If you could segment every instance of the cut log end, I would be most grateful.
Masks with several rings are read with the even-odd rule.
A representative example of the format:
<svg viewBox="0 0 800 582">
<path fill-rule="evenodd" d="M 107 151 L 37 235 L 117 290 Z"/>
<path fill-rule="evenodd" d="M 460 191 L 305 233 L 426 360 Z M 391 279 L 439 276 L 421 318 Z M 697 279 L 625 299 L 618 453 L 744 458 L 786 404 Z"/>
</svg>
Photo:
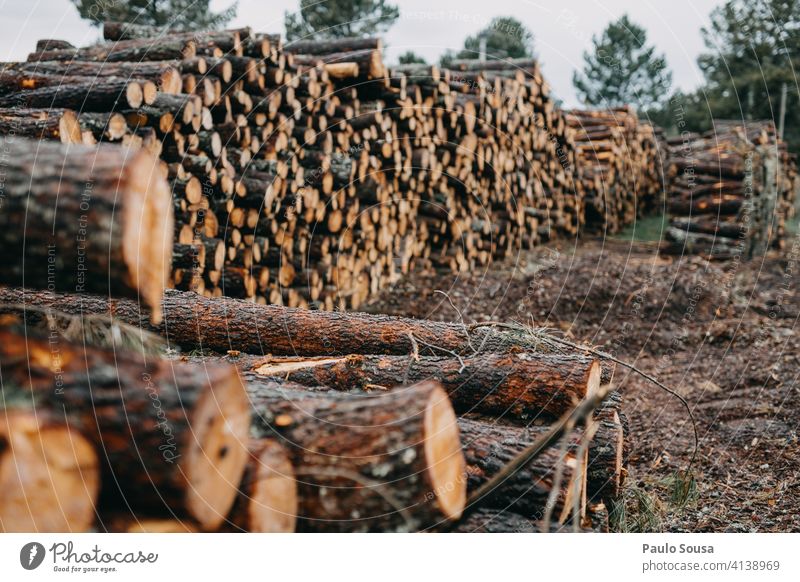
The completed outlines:
<svg viewBox="0 0 800 582">
<path fill-rule="evenodd" d="M 456 416 L 446 392 L 441 387 L 431 391 L 426 409 L 424 422 L 425 430 L 425 452 L 430 481 L 442 511 L 448 519 L 457 519 L 461 515 L 466 503 L 466 466 L 461 449 L 459 431 Z"/>
<path fill-rule="evenodd" d="M 250 443 L 250 466 L 247 470 L 234 520 L 235 524 L 246 531 L 268 533 L 290 533 L 295 531 L 298 506 L 297 485 L 291 463 L 286 451 L 280 443 L 270 439 L 261 439 Z"/>
<path fill-rule="evenodd" d="M 61 116 L 59 120 L 59 136 L 62 143 L 81 143 L 82 139 L 82 131 L 76 114 L 70 110 L 66 110 Z"/>
<path fill-rule="evenodd" d="M 122 180 L 127 188 L 125 212 L 123 218 L 123 252 L 132 280 L 132 286 L 138 289 L 142 299 L 151 309 L 151 321 L 159 324 L 162 315 L 161 304 L 162 293 L 169 280 L 172 257 L 172 198 L 167 184 L 160 175 L 156 159 L 145 151 L 130 154 L 136 156 Z"/>
<path fill-rule="evenodd" d="M 601 365 L 597 360 L 591 365 L 587 375 L 586 397 L 589 398 L 599 391 L 601 384 L 603 370 Z"/>
<path fill-rule="evenodd" d="M 209 370 L 209 382 L 214 389 L 205 391 L 195 410 L 191 423 L 194 437 L 183 466 L 189 485 L 186 502 L 190 514 L 206 530 L 216 530 L 224 520 L 237 494 L 239 482 L 247 461 L 247 448 L 250 411 L 244 387 L 238 374 L 230 374 L 226 369 L 221 377 L 215 375 Z"/>
<path fill-rule="evenodd" d="M 86 439 L 65 425 L 46 421 L 42 414 L 29 411 L 5 411 L 0 416 L 0 525 L 2 532 L 87 532 L 95 519 L 94 509 L 100 482 L 98 459 L 94 450 Z"/>
</svg>

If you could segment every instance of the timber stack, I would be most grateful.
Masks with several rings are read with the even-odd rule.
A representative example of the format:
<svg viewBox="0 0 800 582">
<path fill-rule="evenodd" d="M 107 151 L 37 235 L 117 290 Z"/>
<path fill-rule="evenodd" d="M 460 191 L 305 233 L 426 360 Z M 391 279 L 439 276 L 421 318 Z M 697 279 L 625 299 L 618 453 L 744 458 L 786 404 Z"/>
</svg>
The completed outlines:
<svg viewBox="0 0 800 582">
<path fill-rule="evenodd" d="M 72 143 L 112 142 L 149 151 L 163 160 L 173 195 L 175 235 L 170 286 L 210 296 L 225 295 L 265 303 L 324 308 L 357 308 L 365 299 L 409 270 L 413 262 L 464 271 L 561 235 L 575 236 L 584 221 L 583 197 L 574 184 L 576 158 L 569 128 L 534 60 L 452 62 L 452 70 L 406 65 L 388 69 L 383 65 L 379 39 L 345 39 L 323 42 L 297 42 L 284 46 L 278 36 L 254 33 L 251 29 L 186 33 L 107 23 L 104 32 L 107 42 L 79 49 L 61 41 L 41 41 L 26 62 L 0 65 L 0 132 Z"/>
<path fill-rule="evenodd" d="M 714 129 L 702 135 L 692 134 L 669 140 L 671 157 L 668 203 L 670 222 L 662 252 L 670 254 L 694 253 L 720 259 L 739 257 L 745 259 L 763 255 L 770 248 L 784 248 L 786 232 L 786 223 L 794 214 L 799 181 L 795 154 L 788 153 L 786 143 L 779 139 L 773 121 L 753 121 L 743 122 L 715 120 Z"/>
<path fill-rule="evenodd" d="M 630 106 L 606 110 L 571 110 L 566 113 L 567 124 L 572 128 L 574 145 L 578 159 L 576 185 L 584 205 L 584 219 L 586 232 L 613 234 L 630 224 L 641 214 L 657 211 L 663 207 L 663 178 L 664 174 L 658 130 L 648 123 L 640 122 L 634 110 Z"/>
<path fill-rule="evenodd" d="M 113 531 L 341 531 L 498 530 L 506 520 L 526 520 L 542 531 L 588 528 L 619 498 L 630 441 L 619 394 L 608 392 L 614 370 L 580 350 L 534 347 L 524 334 L 499 329 L 366 314 L 303 310 L 226 298 L 205 298 L 193 292 L 166 289 L 158 323 L 135 300 L 0 288 L 4 327 L 0 329 L 4 401 L 24 404 L 5 410 L 8 439 L 16 436 L 17 409 L 43 411 L 73 430 L 97 456 L 63 464 L 73 472 L 72 489 L 80 482 L 80 466 L 92 471 L 98 487 L 81 507 L 82 520 L 69 524 L 70 529 L 100 528 Z M 52 338 L 50 313 L 105 321 L 109 326 L 129 325 L 162 335 L 167 343 L 192 351 L 193 356 L 154 358 Z M 597 408 L 518 469 L 505 475 L 505 467 L 588 400 Z M 6 530 L 38 526 L 40 519 L 10 518 L 0 504 L 0 522 Z M 9 468 L 31 447 L 15 449 L 12 442 L 2 450 Z M 177 462 L 190 481 L 178 479 L 163 455 Z M 24 320 L 28 337 L 6 322 L 13 315 Z M 24 439 L 42 439 L 33 423 Z M 50 332 L 50 338 L 36 336 L 39 329 Z M 229 355 L 201 355 L 205 349 Z M 61 374 L 49 372 L 58 363 Z"/>
</svg>

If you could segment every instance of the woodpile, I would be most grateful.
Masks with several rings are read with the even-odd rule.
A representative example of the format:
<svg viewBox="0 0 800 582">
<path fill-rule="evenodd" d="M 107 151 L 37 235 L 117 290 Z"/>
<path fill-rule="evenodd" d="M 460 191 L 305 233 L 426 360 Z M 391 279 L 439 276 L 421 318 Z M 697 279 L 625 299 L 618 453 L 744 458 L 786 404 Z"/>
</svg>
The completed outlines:
<svg viewBox="0 0 800 582">
<path fill-rule="evenodd" d="M 94 470 L 101 491 L 88 492 L 70 529 L 94 527 L 111 531 L 382 531 L 459 530 L 474 519 L 473 511 L 502 510 L 547 530 L 589 527 L 619 495 L 630 437 L 618 394 L 605 395 L 613 370 L 579 351 L 535 350 L 510 331 L 374 315 L 293 309 L 232 299 L 208 299 L 194 293 L 168 290 L 162 306 L 163 321 L 155 325 L 133 300 L 2 289 L 0 293 L 4 321 L 23 307 L 28 338 L 9 327 L 0 328 L 0 358 L 6 399 L 17 400 L 16 385 L 33 395 L 29 406 L 63 420 L 86 441 L 87 457 L 65 465 Z M 215 344 L 229 356 L 196 355 L 175 361 L 104 349 L 36 336 L 41 313 L 108 318 L 108 325 L 131 324 L 169 336 L 175 330 L 183 347 L 198 353 Z M 603 399 L 593 414 L 507 476 L 503 469 L 583 402 Z M 218 327 L 231 323 L 232 333 L 224 347 L 204 330 L 216 315 L 199 311 L 195 320 L 172 306 L 192 308 L 205 302 L 260 324 L 247 335 L 237 333 L 234 321 L 219 318 Z M 3 521 L 5 529 L 37 527 L 38 519 Z M 469 505 L 468 499 L 490 483 L 494 489 Z M 304 356 L 292 355 L 292 345 L 303 346 Z M 168 437 L 161 429 L 160 411 L 169 427 Z M 247 339 L 261 334 L 263 349 Z M 94 524 L 90 508 L 96 507 L 101 521 Z M 10 419 L 5 434 L 17 436 Z M 12 419 L 18 410 L 6 409 L 5 416 Z M 184 317 L 184 328 L 170 327 Z M 164 463 L 164 453 L 178 464 Z"/>
<path fill-rule="evenodd" d="M 600 198 L 582 185 L 592 171 L 578 168 L 587 146 L 575 147 L 568 116 L 557 108 L 536 60 L 454 61 L 450 70 L 418 65 L 384 66 L 379 39 L 342 39 L 324 42 L 296 42 L 284 47 L 279 37 L 244 29 L 188 34 L 107 22 L 103 32 L 109 41 L 81 49 L 62 42 L 43 41 L 25 62 L 0 64 L 0 132 L 72 143 L 112 142 L 147 150 L 162 158 L 172 191 L 175 223 L 171 286 L 213 297 L 222 295 L 287 306 L 354 309 L 416 264 L 465 271 L 561 235 L 575 237 L 587 218 L 586 198 L 596 207 Z M 631 219 L 632 189 L 620 186 L 613 220 L 614 228 Z M 643 174 L 654 170 L 643 137 L 634 158 L 625 158 Z M 642 178 L 639 197 L 648 198 L 650 182 Z M 622 125 L 635 125 L 632 113 Z"/>
<path fill-rule="evenodd" d="M 573 131 L 573 138 L 577 161 L 576 182 L 579 197 L 583 200 L 585 229 L 589 232 L 611 234 L 615 233 L 634 221 L 638 215 L 660 210 L 663 206 L 664 177 L 659 130 L 647 123 L 640 122 L 634 110 L 630 107 L 605 110 L 571 110 L 566 113 L 567 124 Z"/>
<path fill-rule="evenodd" d="M 605 397 L 614 369 L 581 350 L 556 347 L 511 330 L 347 312 L 418 263 L 464 271 L 562 235 L 577 236 L 587 217 L 584 194 L 577 186 L 574 129 L 555 104 L 535 60 L 499 62 L 455 61 L 450 71 L 428 66 L 384 67 L 377 38 L 282 44 L 280 38 L 243 29 L 190 34 L 107 23 L 107 42 L 84 48 L 43 40 L 25 62 L 0 66 L 0 149 L 8 152 L 0 220 L 7 252 L 0 280 L 0 293 L 0 363 L 4 406 L 0 415 L 0 484 L 10 493 L 0 501 L 0 529 L 7 531 L 400 531 L 459 530 L 505 510 L 501 523 L 533 524 L 539 530 L 594 528 L 620 493 L 629 435 L 618 397 Z M 141 346 L 97 345 L 80 331 L 96 325 L 153 332 L 167 340 L 155 356 Z M 47 515 L 62 503 L 70 506 L 58 516 Z M 69 335 L 55 323 L 67 319 Z M 175 357 L 172 347 L 194 355 Z"/>
<path fill-rule="evenodd" d="M 749 258 L 762 255 L 770 248 L 782 248 L 785 242 L 787 220 L 794 215 L 797 191 L 800 186 L 795 155 L 788 152 L 786 143 L 779 139 L 772 121 L 737 122 L 716 120 L 714 129 L 703 135 L 691 134 L 669 140 L 671 155 L 668 207 L 670 218 L 667 241 L 661 251 L 671 254 L 696 253 L 713 258 Z"/>
</svg>

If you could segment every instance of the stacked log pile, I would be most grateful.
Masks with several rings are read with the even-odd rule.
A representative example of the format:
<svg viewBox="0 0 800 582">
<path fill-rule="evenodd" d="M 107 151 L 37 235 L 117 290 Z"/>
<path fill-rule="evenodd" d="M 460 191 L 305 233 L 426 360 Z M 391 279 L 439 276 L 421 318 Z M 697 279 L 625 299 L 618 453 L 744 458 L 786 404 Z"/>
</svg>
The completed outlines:
<svg viewBox="0 0 800 582">
<path fill-rule="evenodd" d="M 586 231 L 613 234 L 634 221 L 638 215 L 659 210 L 663 205 L 663 166 L 661 158 L 658 130 L 649 124 L 640 122 L 634 110 L 630 107 L 605 110 L 571 110 L 566 113 L 567 124 L 573 129 L 577 160 L 576 186 L 584 202 Z"/>
<path fill-rule="evenodd" d="M 778 136 L 772 121 L 743 123 L 717 120 L 713 130 L 701 136 L 694 134 L 670 140 L 671 157 L 668 207 L 670 218 L 667 240 L 661 251 L 672 254 L 696 253 L 715 258 L 749 258 L 762 255 L 770 248 L 783 248 L 786 231 L 786 221 L 794 215 L 797 190 L 800 186 L 795 155 L 788 152 L 786 144 Z"/>
<path fill-rule="evenodd" d="M 626 421 L 617 395 L 608 396 L 590 418 L 509 475 L 503 475 L 504 467 L 586 399 L 599 398 L 610 379 L 610 369 L 582 353 L 533 350 L 516 334 L 490 328 L 468 330 L 461 325 L 365 314 L 301 310 L 231 299 L 208 299 L 194 293 L 167 289 L 162 307 L 164 321 L 154 324 L 133 300 L 34 292 L 0 288 L 0 301 L 13 313 L 18 305 L 26 305 L 25 323 L 33 330 L 38 324 L 36 313 L 77 313 L 143 327 L 187 348 L 230 350 L 225 357 L 196 355 L 181 363 L 156 360 L 150 367 L 177 365 L 189 386 L 193 368 L 208 365 L 213 370 L 238 366 L 251 409 L 250 438 L 222 455 L 222 461 L 235 453 L 242 457 L 241 485 L 222 523 L 197 517 L 177 493 L 168 498 L 179 524 L 169 520 L 169 514 L 146 502 L 148 488 L 129 478 L 130 489 L 100 496 L 98 506 L 105 529 L 130 531 L 136 518 L 147 517 L 146 531 L 207 530 L 220 527 L 228 531 L 406 531 L 461 528 L 477 519 L 472 512 L 502 511 L 546 530 L 589 526 L 620 493 L 628 438 Z M 13 356 L 25 350 L 51 357 L 31 339 L 9 336 L 3 343 L 8 354 L 1 361 L 4 378 L 17 378 L 17 366 L 34 366 L 27 358 Z M 119 459 L 131 438 L 143 438 L 157 452 L 145 413 L 141 425 L 148 435 L 117 436 L 113 431 L 118 402 L 108 396 L 106 429 L 120 446 Z M 86 358 L 73 358 L 77 372 L 66 374 L 70 395 L 75 390 L 74 418 L 80 420 L 84 405 L 79 387 Z M 122 515 L 116 499 L 132 494 L 145 496 L 133 515 Z M 466 500 L 497 476 L 501 483 L 469 506 Z M 86 347 L 89 362 L 102 361 L 99 351 Z M 238 397 L 226 396 L 227 405 L 241 412 Z M 106 438 L 86 430 L 83 434 L 93 443 Z M 147 371 L 151 383 L 165 375 Z M 168 408 L 169 391 L 160 401 Z"/>
<path fill-rule="evenodd" d="M 42 42 L 24 63 L 5 63 L 0 71 L 0 132 L 85 143 L 108 141 L 148 149 L 165 161 L 173 195 L 175 231 L 171 286 L 212 296 L 226 295 L 266 303 L 326 308 L 357 308 L 367 297 L 408 271 L 414 261 L 464 271 L 560 235 L 576 236 L 586 218 L 585 195 L 576 183 L 576 152 L 566 117 L 555 105 L 535 60 L 455 61 L 451 70 L 411 65 L 386 69 L 381 59 L 381 42 L 376 39 L 346 39 L 324 42 L 297 42 L 284 47 L 279 38 L 245 29 L 189 34 L 107 23 L 104 32 L 108 42 L 80 49 L 55 41 Z"/>
</svg>

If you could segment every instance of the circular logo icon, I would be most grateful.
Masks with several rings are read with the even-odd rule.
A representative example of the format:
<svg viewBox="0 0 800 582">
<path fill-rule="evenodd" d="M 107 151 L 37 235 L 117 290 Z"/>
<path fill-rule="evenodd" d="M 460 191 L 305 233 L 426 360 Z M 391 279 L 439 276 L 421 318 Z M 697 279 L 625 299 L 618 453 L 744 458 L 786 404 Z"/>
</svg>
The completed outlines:
<svg viewBox="0 0 800 582">
<path fill-rule="evenodd" d="M 27 570 L 33 570 L 40 566 L 44 559 L 46 552 L 44 546 L 37 542 L 30 542 L 23 546 L 20 552 L 20 562 L 23 568 Z"/>
</svg>

